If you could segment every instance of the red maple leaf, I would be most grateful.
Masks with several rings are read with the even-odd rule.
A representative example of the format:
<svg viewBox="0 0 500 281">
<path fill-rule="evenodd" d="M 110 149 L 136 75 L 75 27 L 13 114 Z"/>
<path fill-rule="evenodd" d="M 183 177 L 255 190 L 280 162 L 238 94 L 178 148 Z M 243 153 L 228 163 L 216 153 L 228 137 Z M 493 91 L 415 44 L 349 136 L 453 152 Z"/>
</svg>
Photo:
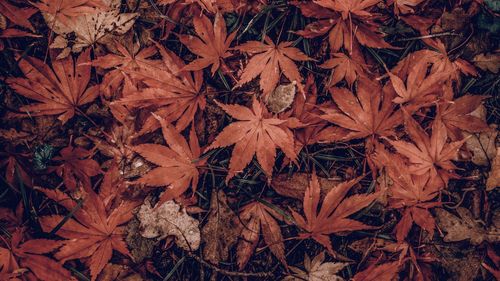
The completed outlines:
<svg viewBox="0 0 500 281">
<path fill-rule="evenodd" d="M 26 97 L 37 101 L 38 103 L 24 106 L 19 109 L 33 116 L 50 115 L 60 115 L 58 118 L 63 124 L 73 117 L 79 106 L 92 102 L 99 94 L 99 87 L 96 85 L 88 87 L 91 72 L 90 59 L 90 50 L 88 49 L 79 56 L 76 62 L 70 57 L 60 60 L 56 60 L 52 62 L 52 69 L 42 61 L 33 57 L 27 57 L 20 60 L 19 66 L 26 78 L 9 78 L 6 80 L 9 86 L 13 88 L 16 92 Z"/>
<path fill-rule="evenodd" d="M 147 160 L 159 166 L 137 180 L 133 183 L 156 187 L 163 186 L 169 187 L 162 195 L 160 201 L 164 202 L 180 196 L 191 186 L 193 192 L 196 191 L 199 175 L 198 166 L 204 165 L 205 160 L 199 160 L 201 152 L 196 134 L 193 127 L 191 126 L 189 144 L 179 132 L 175 128 L 160 117 L 155 116 L 159 121 L 161 125 L 163 136 L 168 146 L 156 144 L 141 144 L 131 148 L 136 152 L 142 156 Z"/>
<path fill-rule="evenodd" d="M 307 232 L 298 236 L 303 239 L 309 238 L 313 239 L 325 247 L 332 255 L 336 256 L 329 238 L 329 234 L 337 234 L 365 229 L 371 229 L 373 227 L 349 218 L 349 216 L 355 213 L 369 205 L 378 197 L 378 193 L 366 194 L 358 194 L 347 198 L 345 197 L 351 188 L 358 183 L 361 177 L 356 179 L 341 183 L 327 193 L 318 213 L 318 209 L 320 198 L 320 188 L 317 176 L 313 173 L 310 183 L 304 194 L 303 207 L 305 218 L 298 213 L 292 210 L 292 214 L 298 226 Z"/>
<path fill-rule="evenodd" d="M 73 213 L 73 218 L 68 219 L 64 216 L 60 215 L 52 215 L 41 217 L 40 221 L 43 231 L 48 232 L 54 231 L 59 236 L 66 239 L 62 241 L 63 246 L 55 253 L 55 257 L 63 263 L 68 260 L 81 259 L 86 258 L 86 263 L 90 269 L 91 280 L 94 281 L 112 257 L 113 249 L 127 256 L 130 256 L 128 249 L 123 236 L 125 232 L 125 228 L 124 224 L 134 217 L 132 211 L 140 202 L 128 201 L 122 201 L 115 205 L 111 209 L 111 204 L 105 204 L 104 200 L 90 188 L 85 188 L 86 194 L 82 203 L 78 203 L 66 194 L 57 190 L 41 189 L 37 189 L 45 195 Z M 56 232 L 56 227 L 60 227 Z"/>
<path fill-rule="evenodd" d="M 284 152 L 286 156 L 295 161 L 297 156 L 294 147 L 294 143 L 293 134 L 290 129 L 291 125 L 285 120 L 272 117 L 265 107 L 254 97 L 252 103 L 252 109 L 238 105 L 227 105 L 216 102 L 225 112 L 238 121 L 230 123 L 216 138 L 214 142 L 207 147 L 206 150 L 229 146 L 235 144 L 229 166 L 229 170 L 225 181 L 227 182 L 235 175 L 243 170 L 250 162 L 256 153 L 258 162 L 269 179 L 271 178 L 276 155 L 276 147 L 278 147 Z"/>
</svg>

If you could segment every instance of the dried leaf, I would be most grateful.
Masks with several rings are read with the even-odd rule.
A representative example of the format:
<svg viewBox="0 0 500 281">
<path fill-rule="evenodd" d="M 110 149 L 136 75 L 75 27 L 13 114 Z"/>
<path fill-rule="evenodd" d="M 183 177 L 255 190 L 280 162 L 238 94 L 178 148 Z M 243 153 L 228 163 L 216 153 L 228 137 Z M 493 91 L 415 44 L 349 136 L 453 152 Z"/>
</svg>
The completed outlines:
<svg viewBox="0 0 500 281">
<path fill-rule="evenodd" d="M 229 251 L 231 248 L 237 241 L 240 229 L 236 223 L 236 215 L 228 205 L 226 194 L 221 190 L 218 192 L 214 190 L 212 192 L 210 207 L 210 212 L 208 216 L 208 222 L 202 227 L 202 240 L 205 245 L 203 249 L 203 255 L 205 259 L 215 265 L 216 265 L 227 260 L 229 256 Z"/>
<path fill-rule="evenodd" d="M 473 60 L 474 64 L 481 69 L 485 71 L 489 71 L 496 74 L 499 72 L 500 66 L 500 53 L 496 51 L 496 53 L 483 54 L 479 54 L 474 57 Z"/>
<path fill-rule="evenodd" d="M 473 135 L 466 132 L 463 133 L 465 137 L 468 137 L 466 141 L 466 145 L 468 150 L 472 153 L 472 157 L 471 161 L 477 165 L 486 166 L 490 164 L 490 161 L 496 156 L 498 130 L 496 125 L 492 124 L 489 131 Z"/>
<path fill-rule="evenodd" d="M 274 89 L 274 91 L 267 97 L 266 104 L 268 109 L 272 112 L 276 114 L 282 112 L 291 106 L 294 100 L 296 91 L 296 84 L 297 84 L 294 80 L 292 83 L 284 85 L 280 85 Z"/>
<path fill-rule="evenodd" d="M 181 248 L 187 251 L 194 251 L 198 249 L 200 245 L 200 235 L 199 222 L 187 214 L 186 210 L 184 209 L 178 204 L 171 200 L 153 208 L 150 201 L 146 200 L 140 208 L 137 214 L 140 223 L 141 235 L 146 238 L 157 238 L 160 240 L 169 236 L 175 236 L 177 245 Z"/>
<path fill-rule="evenodd" d="M 436 209 L 437 218 L 437 222 L 441 229 L 446 233 L 443 239 L 446 242 L 456 242 L 464 240 L 469 240 L 474 245 L 478 245 L 485 241 L 492 243 L 496 243 L 500 241 L 500 236 L 497 235 L 499 229 L 493 224 L 490 229 L 486 229 L 476 220 L 468 209 L 459 206 L 456 210 L 459 216 L 457 216 L 443 209 Z"/>
<path fill-rule="evenodd" d="M 316 281 L 345 281 L 341 276 L 337 275 L 338 272 L 348 265 L 347 263 L 329 262 L 324 262 L 325 257 L 325 253 L 321 251 L 321 253 L 314 257 L 312 261 L 310 260 L 309 256 L 305 255 L 304 263 L 305 271 L 295 267 L 290 267 L 293 273 L 293 274 L 288 276 L 283 279 L 283 281 L 297 281 L 301 280 Z"/>
<path fill-rule="evenodd" d="M 71 47 L 71 51 L 75 53 L 79 53 L 86 47 L 94 45 L 96 43 L 104 43 L 105 40 L 110 40 L 112 35 L 121 35 L 128 31 L 133 25 L 138 15 L 137 13 L 120 13 L 119 9 L 113 9 L 105 11 L 100 11 L 91 14 L 85 13 L 77 16 L 68 21 L 62 21 L 56 16 L 50 13 L 43 13 L 45 20 L 55 33 L 65 39 L 55 39 L 55 44 L 50 46 L 50 48 L 59 48 L 68 46 L 68 42 L 72 42 Z M 72 40 L 70 36 L 75 33 L 76 39 Z M 64 58 L 60 54 L 59 58 Z"/>
<path fill-rule="evenodd" d="M 500 187 L 500 148 L 497 148 L 496 156 L 493 160 L 491 165 L 491 169 L 488 176 L 486 184 L 486 190 L 489 191 L 493 190 L 497 187 Z"/>
<path fill-rule="evenodd" d="M 274 176 L 271 183 L 271 187 L 280 195 L 289 197 L 301 200 L 303 198 L 305 191 L 309 184 L 310 176 L 308 173 L 304 173 L 296 172 L 291 175 L 291 177 L 287 174 L 281 174 Z M 342 182 L 338 178 L 332 179 L 318 177 L 320 185 L 321 191 L 321 196 L 326 195 L 330 190 Z"/>
</svg>

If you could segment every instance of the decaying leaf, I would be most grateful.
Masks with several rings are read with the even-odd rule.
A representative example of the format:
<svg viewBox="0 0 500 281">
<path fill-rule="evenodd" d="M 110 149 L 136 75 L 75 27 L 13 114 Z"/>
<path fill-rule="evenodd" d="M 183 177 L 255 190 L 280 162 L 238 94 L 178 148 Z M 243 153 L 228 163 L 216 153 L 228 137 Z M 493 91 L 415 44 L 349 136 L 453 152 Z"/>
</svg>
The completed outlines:
<svg viewBox="0 0 500 281">
<path fill-rule="evenodd" d="M 486 184 L 486 191 L 490 191 L 500 186 L 500 148 L 497 148 L 496 156 L 495 157 L 492 162 L 491 167 L 488 178 Z"/>
<path fill-rule="evenodd" d="M 296 81 L 293 81 L 292 83 L 284 85 L 280 85 L 276 87 L 272 93 L 267 97 L 266 104 L 270 111 L 276 114 L 282 112 L 291 106 L 294 100 L 295 95 L 296 91 Z"/>
<path fill-rule="evenodd" d="M 304 258 L 304 267 L 306 271 L 304 271 L 296 267 L 288 267 L 292 270 L 293 274 L 288 276 L 283 279 L 283 281 L 298 281 L 302 280 L 315 281 L 341 281 L 346 280 L 338 275 L 337 275 L 339 271 L 343 269 L 348 263 L 328 262 L 324 262 L 326 253 L 322 252 L 314 257 L 312 261 L 311 261 L 310 257 L 306 254 Z"/>
<path fill-rule="evenodd" d="M 271 187 L 280 195 L 289 197 L 294 198 L 299 200 L 303 199 L 304 194 L 307 187 L 309 183 L 310 175 L 307 173 L 302 173 L 298 172 L 291 175 L 291 176 L 285 173 L 274 176 L 271 183 Z M 329 191 L 340 183 L 341 183 L 340 179 L 336 178 L 328 179 L 329 178 L 318 177 L 319 182 L 321 190 L 321 196 L 326 195 Z"/>
<path fill-rule="evenodd" d="M 285 247 L 280 227 L 276 220 L 284 221 L 284 218 L 273 209 L 263 203 L 255 201 L 244 206 L 241 211 L 239 217 L 241 228 L 240 240 L 237 249 L 237 260 L 239 268 L 243 269 L 252 255 L 260 239 L 260 235 L 261 231 L 265 243 L 266 243 L 272 253 L 279 259 L 282 264 L 287 265 L 285 255 Z"/>
<path fill-rule="evenodd" d="M 103 270 L 97 279 L 97 281 L 143 281 L 144 279 L 137 273 L 132 270 L 129 266 L 109 263 Z"/>
<path fill-rule="evenodd" d="M 496 53 L 483 54 L 479 54 L 474 57 L 473 60 L 474 64 L 481 69 L 485 71 L 488 71 L 492 72 L 496 74 L 499 72 L 500 66 L 500 52 L 496 52 Z"/>
<path fill-rule="evenodd" d="M 128 31 L 133 25 L 138 15 L 137 13 L 120 13 L 119 6 L 117 7 L 111 3 L 108 9 L 102 9 L 92 13 L 83 13 L 74 15 L 70 20 L 64 20 L 57 14 L 45 12 L 42 13 L 48 26 L 58 35 L 49 47 L 57 49 L 64 49 L 57 58 L 65 58 L 71 51 L 75 53 L 81 52 L 86 47 L 91 46 L 97 43 L 102 43 L 106 40 L 111 39 L 112 34 L 121 35 Z M 76 38 L 72 39 L 73 34 Z M 111 0 L 111 2 L 117 1 Z"/>
<path fill-rule="evenodd" d="M 493 124 L 490 128 L 491 130 L 489 131 L 473 135 L 466 132 L 462 133 L 467 137 L 470 136 L 466 141 L 466 145 L 468 150 L 472 153 L 472 157 L 471 161 L 476 165 L 485 166 L 489 165 L 491 160 L 495 157 L 497 150 L 497 141 L 498 131 L 497 126 Z"/>
<path fill-rule="evenodd" d="M 500 230 L 498 227 L 500 223 L 494 221 L 494 224 L 487 229 L 483 227 L 481 223 L 475 219 L 469 210 L 463 207 L 458 207 L 456 210 L 459 216 L 457 216 L 443 209 L 436 209 L 437 219 L 438 224 L 442 230 L 446 233 L 443 239 L 446 242 L 456 242 L 466 240 L 470 240 L 471 244 L 478 245 L 484 241 L 487 241 L 491 243 L 496 243 L 500 241 L 500 237 L 498 234 Z M 494 216 L 494 220 L 500 219 L 499 215 Z"/>
<path fill-rule="evenodd" d="M 210 212 L 208 218 L 208 222 L 202 227 L 202 240 L 204 243 L 203 254 L 205 259 L 213 264 L 217 265 L 220 262 L 226 261 L 229 255 L 229 250 L 237 241 L 239 233 L 239 228 L 236 216 L 228 204 L 226 195 L 222 190 L 218 191 L 213 190 L 211 195 Z"/>
<path fill-rule="evenodd" d="M 194 251 L 198 249 L 200 245 L 200 235 L 199 222 L 187 214 L 186 210 L 172 200 L 165 202 L 159 206 L 152 207 L 150 200 L 146 200 L 140 208 L 137 214 L 137 218 L 140 220 L 141 236 L 148 238 L 158 238 L 160 240 L 169 236 L 175 236 L 177 245 L 181 248 L 187 251 Z"/>
</svg>

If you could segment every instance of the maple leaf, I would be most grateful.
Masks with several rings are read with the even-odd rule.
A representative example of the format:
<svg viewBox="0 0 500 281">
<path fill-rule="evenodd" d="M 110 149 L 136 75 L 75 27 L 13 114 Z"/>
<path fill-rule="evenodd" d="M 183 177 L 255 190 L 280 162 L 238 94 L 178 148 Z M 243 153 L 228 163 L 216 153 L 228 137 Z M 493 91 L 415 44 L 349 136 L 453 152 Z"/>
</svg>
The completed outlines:
<svg viewBox="0 0 500 281">
<path fill-rule="evenodd" d="M 29 20 L 32 15 L 38 11 L 34 8 L 28 7 L 21 8 L 14 5 L 10 4 L 8 0 L 0 0 L 0 13 L 9 19 L 13 23 L 17 25 L 28 29 L 32 31 L 35 31 L 32 25 Z"/>
<path fill-rule="evenodd" d="M 322 130 L 328 123 L 318 116 L 322 113 L 317 105 L 317 88 L 312 74 L 308 74 L 304 88 L 305 95 L 302 94 L 296 95 L 295 100 L 293 103 L 292 110 L 283 113 L 280 117 L 285 118 L 295 117 L 302 123 L 308 125 L 294 129 L 295 149 L 297 154 L 301 151 L 304 146 L 314 144 L 321 141 L 323 136 Z M 284 161 L 283 166 L 289 163 L 288 161 Z"/>
<path fill-rule="evenodd" d="M 75 148 L 71 145 L 60 150 L 60 156 L 53 157 L 53 160 L 64 162 L 60 165 L 55 167 L 52 167 L 48 170 L 54 170 L 59 176 L 63 178 L 63 181 L 67 189 L 73 191 L 77 189 L 77 179 L 85 186 L 91 186 L 90 178 L 101 173 L 100 165 L 95 160 L 91 159 L 92 152 L 79 147 Z"/>
<path fill-rule="evenodd" d="M 208 18 L 203 14 L 193 17 L 193 23 L 196 33 L 200 37 L 195 37 L 191 35 L 185 35 L 181 34 L 177 35 L 181 43 L 187 46 L 190 51 L 201 57 L 195 60 L 184 67 L 183 70 L 190 70 L 188 71 L 200 70 L 212 65 L 211 70 L 212 75 L 222 66 L 223 69 L 227 68 L 222 60 L 232 55 L 228 51 L 231 43 L 236 35 L 236 31 L 232 33 L 228 36 L 227 33 L 225 21 L 221 13 L 216 13 L 213 26 Z"/>
<path fill-rule="evenodd" d="M 327 193 L 324 199 L 319 214 L 318 209 L 320 198 L 320 188 L 318 178 L 314 172 L 310 183 L 304 194 L 303 207 L 305 218 L 292 209 L 292 214 L 298 226 L 307 232 L 299 235 L 301 239 L 312 238 L 325 247 L 334 257 L 337 256 L 334 251 L 328 235 L 333 234 L 339 234 L 347 232 L 373 228 L 373 227 L 352 219 L 347 218 L 351 215 L 371 204 L 379 195 L 375 193 L 371 194 L 359 194 L 346 198 L 345 197 L 351 188 L 358 183 L 361 177 L 345 182 L 341 183 Z"/>
<path fill-rule="evenodd" d="M 313 17 L 320 20 L 307 25 L 304 30 L 295 32 L 305 38 L 313 38 L 328 33 L 328 41 L 332 52 L 338 52 L 342 46 L 351 53 L 357 56 L 361 57 L 361 51 L 357 43 L 374 48 L 395 48 L 383 40 L 383 34 L 378 30 L 378 25 L 374 22 L 379 16 L 370 12 L 369 9 L 381 0 L 315 0 L 317 1 L 294 2 L 301 10 L 302 14 L 307 17 Z"/>
<path fill-rule="evenodd" d="M 344 135 L 332 136 L 332 139 L 343 140 L 348 140 L 360 138 L 370 138 L 369 140 L 379 137 L 392 136 L 394 133 L 393 129 L 401 123 L 402 117 L 399 111 L 395 111 L 395 106 L 392 102 L 393 95 L 390 91 L 382 90 L 379 84 L 366 78 L 361 78 L 357 87 L 357 96 L 347 89 L 334 87 L 330 88 L 330 93 L 338 108 L 332 108 L 322 107 L 321 109 L 325 114 L 321 115 L 321 118 L 338 125 L 348 130 L 347 134 Z"/>
<path fill-rule="evenodd" d="M 48 232 L 53 231 L 60 226 L 55 233 L 59 236 L 66 239 L 62 241 L 63 245 L 55 254 L 55 257 L 63 263 L 69 260 L 87 258 L 86 262 L 90 269 L 91 280 L 94 281 L 111 258 L 113 249 L 127 256 L 130 256 L 127 246 L 123 239 L 125 228 L 123 225 L 133 217 L 133 209 L 139 205 L 139 202 L 129 201 L 122 201 L 112 207 L 103 201 L 102 197 L 97 194 L 90 188 L 85 188 L 86 194 L 82 203 L 78 203 L 71 198 L 66 194 L 58 190 L 54 190 L 38 188 L 39 191 L 65 208 L 73 213 L 73 218 L 68 218 L 61 215 L 52 215 L 41 217 L 40 221 L 43 231 Z M 62 220 L 64 223 L 61 227 Z M 77 207 L 81 204 L 81 208 Z"/>
<path fill-rule="evenodd" d="M 161 125 L 163 136 L 168 146 L 156 144 L 141 144 L 134 147 L 132 149 L 147 160 L 159 166 L 137 180 L 133 183 L 156 187 L 163 186 L 168 186 L 167 191 L 162 194 L 160 201 L 164 202 L 178 197 L 186 191 L 190 184 L 193 191 L 196 191 L 199 175 L 198 166 L 204 165 L 205 160 L 199 160 L 201 153 L 196 134 L 192 126 L 190 132 L 189 145 L 184 138 L 175 128 L 160 117 L 156 116 Z"/>
<path fill-rule="evenodd" d="M 30 154 L 22 153 L 17 153 L 8 151 L 4 153 L 0 151 L 0 156 L 7 156 L 6 159 L 0 161 L 0 167 L 5 166 L 5 180 L 12 186 L 17 186 L 22 183 L 23 184 L 30 187 L 32 186 L 32 179 L 26 168 L 25 162 L 26 158 L 30 157 Z M 21 182 L 18 181 L 21 180 Z"/>
<path fill-rule="evenodd" d="M 22 242 L 24 234 L 24 229 L 18 227 L 13 234 L 7 249 L 0 247 L 0 273 L 9 273 L 14 276 L 24 274 L 29 280 L 58 281 L 77 280 L 71 276 L 70 272 L 59 263 L 50 258 L 43 255 L 54 251 L 63 245 L 63 241 L 59 241 L 44 239 L 33 239 Z M 27 268 L 30 272 L 23 272 L 23 268 Z M 3 280 L 17 280 L 8 278 Z M 16 279 L 18 280 L 25 280 L 24 279 Z"/>
<path fill-rule="evenodd" d="M 291 119 L 284 120 L 272 117 L 265 107 L 254 97 L 252 103 L 252 109 L 238 105 L 226 105 L 215 101 L 225 112 L 238 121 L 230 123 L 216 138 L 214 141 L 206 150 L 229 146 L 235 144 L 230 161 L 228 174 L 226 178 L 226 183 L 234 176 L 245 168 L 250 162 L 256 153 L 258 162 L 269 179 L 271 178 L 276 154 L 276 147 L 279 147 L 285 154 L 289 158 L 295 161 L 297 155 L 294 149 L 294 141 L 292 132 L 290 130 L 291 125 L 286 122 Z"/>
<path fill-rule="evenodd" d="M 249 82 L 260 75 L 260 80 L 259 82 L 260 88 L 266 95 L 272 92 L 276 87 L 279 81 L 280 75 L 280 69 L 291 82 L 296 81 L 299 86 L 302 82 L 302 78 L 294 61 L 308 61 L 312 59 L 310 58 L 297 48 L 292 47 L 293 42 L 281 42 L 276 46 L 271 39 L 266 36 L 263 40 L 268 44 L 258 41 L 249 41 L 234 48 L 249 54 L 254 54 L 243 71 L 237 86 L 240 86 Z"/>
<path fill-rule="evenodd" d="M 371 264 L 369 267 L 362 271 L 357 273 L 352 279 L 352 281 L 392 281 L 395 277 L 398 272 L 399 272 L 399 268 L 401 264 L 398 260 L 393 262 L 390 262 L 377 265 L 376 263 Z"/>
<path fill-rule="evenodd" d="M 153 70 L 148 70 L 144 69 L 130 73 L 133 78 L 141 81 L 149 87 L 135 94 L 127 96 L 111 104 L 116 104 L 123 105 L 130 108 L 141 108 L 152 107 L 156 109 L 154 113 L 172 123 L 176 121 L 176 128 L 180 131 L 186 128 L 194 119 L 196 112 L 205 108 L 206 104 L 205 94 L 201 90 L 203 83 L 203 72 L 199 71 L 189 72 L 180 70 L 185 66 L 182 60 L 171 51 L 158 44 L 156 44 L 162 57 L 162 64 Z M 152 116 L 147 117 L 139 135 L 155 130 L 159 127 L 159 122 Z"/>
<path fill-rule="evenodd" d="M 111 53 L 98 57 L 92 61 L 92 65 L 106 69 L 114 69 L 107 73 L 106 73 L 100 86 L 101 90 L 103 90 L 106 97 L 111 98 L 116 89 L 124 82 L 125 77 L 124 73 L 129 75 L 133 71 L 137 71 L 141 69 L 151 71 L 159 65 L 157 60 L 148 59 L 157 53 L 157 49 L 153 46 L 148 47 L 135 51 L 130 51 L 120 43 L 116 42 L 115 47 L 118 52 L 117 54 Z"/>
<path fill-rule="evenodd" d="M 419 62 L 414 64 L 410 70 L 406 79 L 406 83 L 399 77 L 389 72 L 390 80 L 394 89 L 398 96 L 394 100 L 395 103 L 410 103 L 417 108 L 423 104 L 437 100 L 437 95 L 443 91 L 443 85 L 450 75 L 451 74 L 444 71 L 432 72 L 427 76 L 428 64 L 424 59 Z"/>
<path fill-rule="evenodd" d="M 457 158 L 458 151 L 466 140 L 456 141 L 448 143 L 448 137 L 446 132 L 446 128 L 438 116 L 432 123 L 432 135 L 429 137 L 425 131 L 420 126 L 406 111 L 403 111 L 405 119 L 405 128 L 414 143 L 400 140 L 388 140 L 400 154 L 408 158 L 410 165 L 409 170 L 412 174 L 419 175 L 423 175 L 429 173 L 432 181 L 440 179 L 446 186 L 450 177 L 454 176 L 453 171 L 458 168 L 450 161 Z"/>
<path fill-rule="evenodd" d="M 58 119 L 64 124 L 73 117 L 79 106 L 92 102 L 99 94 L 97 85 L 88 87 L 91 71 L 91 66 L 85 63 L 90 62 L 90 50 L 87 50 L 79 56 L 76 62 L 70 57 L 63 60 L 55 60 L 52 64 L 52 69 L 40 60 L 33 57 L 27 57 L 19 61 L 19 66 L 26 78 L 9 78 L 6 80 L 8 85 L 21 95 L 37 101 L 39 103 L 24 106 L 19 109 L 33 116 L 52 115 L 59 115 Z"/>
<path fill-rule="evenodd" d="M 408 166 L 399 155 L 390 153 L 379 145 L 375 153 L 376 162 L 385 167 L 388 175 L 392 180 L 392 184 L 390 187 L 389 208 L 400 209 L 402 217 L 395 228 L 397 240 L 401 242 L 405 239 L 414 223 L 418 225 L 432 236 L 435 228 L 435 222 L 434 218 L 428 209 L 439 206 L 441 202 L 431 202 L 444 187 L 442 182 L 431 177 L 429 173 L 421 175 L 412 175 Z"/>
<path fill-rule="evenodd" d="M 365 65 L 346 55 L 342 53 L 334 53 L 332 58 L 324 62 L 320 67 L 328 69 L 333 69 L 328 84 L 329 86 L 333 86 L 342 80 L 345 79 L 350 87 L 352 86 L 359 76 L 363 75 L 367 70 Z"/>
<path fill-rule="evenodd" d="M 479 107 L 484 100 L 488 98 L 488 96 L 472 95 L 466 95 L 449 102 L 443 102 L 438 105 L 438 109 L 440 112 L 439 116 L 444 124 L 451 139 L 455 141 L 462 139 L 462 131 L 466 131 L 472 133 L 476 133 L 483 132 L 489 129 L 489 128 L 485 121 L 477 117 L 470 114 Z"/>
<path fill-rule="evenodd" d="M 240 211 L 239 217 L 240 221 L 243 225 L 242 230 L 240 235 L 241 239 L 237 247 L 237 262 L 240 270 L 243 269 L 252 255 L 259 241 L 261 231 L 265 243 L 266 243 L 273 254 L 286 266 L 285 249 L 281 232 L 280 227 L 276 220 L 284 220 L 283 216 L 279 215 L 275 210 L 260 202 L 254 201 L 243 207 Z"/>
</svg>

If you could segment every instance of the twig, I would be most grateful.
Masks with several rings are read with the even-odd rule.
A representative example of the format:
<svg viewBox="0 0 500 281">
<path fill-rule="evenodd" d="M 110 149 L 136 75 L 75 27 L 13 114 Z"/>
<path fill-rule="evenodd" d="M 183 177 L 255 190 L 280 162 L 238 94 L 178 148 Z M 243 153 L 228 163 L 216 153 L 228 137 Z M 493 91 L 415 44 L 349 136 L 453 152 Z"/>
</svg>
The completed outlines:
<svg viewBox="0 0 500 281">
<path fill-rule="evenodd" d="M 201 264 L 209 268 L 218 273 L 229 276 L 248 277 L 261 277 L 259 278 L 271 277 L 273 276 L 272 272 L 239 272 L 222 269 L 216 266 L 211 264 L 197 256 L 190 253 L 187 253 L 188 256 L 194 259 Z"/>
<path fill-rule="evenodd" d="M 394 42 L 415 41 L 414 40 L 426 39 L 444 36 L 455 36 L 459 35 L 453 32 L 440 32 L 442 33 L 437 33 L 425 35 L 414 37 L 398 39 L 393 41 Z"/>
</svg>

